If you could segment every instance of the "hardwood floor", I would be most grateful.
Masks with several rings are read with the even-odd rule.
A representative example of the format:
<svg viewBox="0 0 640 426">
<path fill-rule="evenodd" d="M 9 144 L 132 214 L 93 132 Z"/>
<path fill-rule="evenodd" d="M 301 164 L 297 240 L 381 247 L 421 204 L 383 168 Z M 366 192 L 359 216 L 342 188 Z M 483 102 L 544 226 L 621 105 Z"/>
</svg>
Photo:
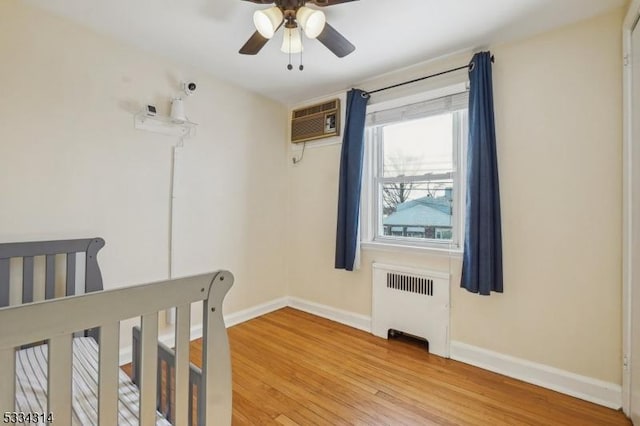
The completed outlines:
<svg viewBox="0 0 640 426">
<path fill-rule="evenodd" d="M 273 424 L 296 425 L 497 425 L 631 425 L 622 413 L 461 363 L 428 354 L 423 346 L 410 341 L 381 339 L 364 332 L 289 308 L 286 308 L 228 329 L 232 355 L 233 379 L 233 425 Z M 198 363 L 201 351 L 200 340 L 192 343 L 191 357 Z"/>
</svg>

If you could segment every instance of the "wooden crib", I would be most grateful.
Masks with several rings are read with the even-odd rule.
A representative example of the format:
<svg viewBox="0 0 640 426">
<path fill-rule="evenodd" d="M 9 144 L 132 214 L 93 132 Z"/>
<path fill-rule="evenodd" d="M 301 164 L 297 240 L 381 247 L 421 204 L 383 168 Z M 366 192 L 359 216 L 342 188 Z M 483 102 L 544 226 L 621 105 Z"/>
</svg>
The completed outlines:
<svg viewBox="0 0 640 426">
<path fill-rule="evenodd" d="M 120 321 L 139 316 L 141 325 L 134 347 L 134 367 L 137 398 L 128 395 L 140 425 L 169 424 L 157 412 L 162 387 L 171 400 L 169 418 L 177 425 L 231 425 L 231 370 L 228 340 L 222 313 L 223 300 L 233 282 L 232 273 L 222 271 L 130 287 L 104 291 L 96 255 L 105 242 L 99 238 L 92 239 L 0 244 L 0 370 L 0 412 L 9 422 L 52 423 L 61 425 L 86 424 L 115 425 L 122 418 L 124 373 L 119 369 Z M 22 366 L 22 358 L 33 356 L 33 350 L 42 352 L 45 359 L 43 389 L 32 392 L 42 398 L 38 411 L 19 411 L 17 404 L 29 404 L 24 384 L 16 374 L 16 365 Z M 202 370 L 189 364 L 189 348 L 191 303 L 203 301 L 203 337 Z M 175 350 L 158 344 L 158 313 L 172 307 L 176 309 Z M 95 371 L 95 389 L 82 397 L 83 416 L 79 421 L 77 371 Z M 76 354 L 76 346 L 96 346 L 93 365 L 81 365 L 92 356 Z M 160 381 L 159 354 L 170 378 Z M 60 257 L 64 257 L 65 277 L 60 279 Z M 37 286 L 37 275 L 43 276 L 43 285 Z M 16 270 L 21 271 L 21 281 L 14 278 Z M 28 383 L 35 380 L 26 373 Z M 195 400 L 198 409 L 192 409 Z"/>
</svg>

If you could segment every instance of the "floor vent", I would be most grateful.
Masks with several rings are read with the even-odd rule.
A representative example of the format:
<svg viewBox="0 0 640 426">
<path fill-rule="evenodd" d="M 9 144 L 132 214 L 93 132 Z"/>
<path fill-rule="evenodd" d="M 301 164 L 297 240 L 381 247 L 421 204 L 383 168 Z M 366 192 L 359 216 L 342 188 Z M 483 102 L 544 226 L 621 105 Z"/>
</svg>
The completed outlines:
<svg viewBox="0 0 640 426">
<path fill-rule="evenodd" d="M 390 330 L 415 336 L 427 340 L 430 353 L 449 358 L 449 333 L 450 283 L 449 274 L 435 271 L 420 270 L 412 268 L 374 263 L 372 278 L 372 333 L 377 336 L 387 338 Z"/>
</svg>

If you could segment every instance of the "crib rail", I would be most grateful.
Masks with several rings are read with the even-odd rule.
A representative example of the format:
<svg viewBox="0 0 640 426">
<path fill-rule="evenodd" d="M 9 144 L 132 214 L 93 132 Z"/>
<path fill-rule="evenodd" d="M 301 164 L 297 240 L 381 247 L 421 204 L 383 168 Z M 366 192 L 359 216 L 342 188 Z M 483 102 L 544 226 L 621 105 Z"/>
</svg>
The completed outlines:
<svg viewBox="0 0 640 426">
<path fill-rule="evenodd" d="M 35 341 L 48 340 L 48 411 L 54 415 L 56 424 L 71 424 L 71 336 L 78 330 L 101 328 L 100 341 L 98 415 L 102 424 L 117 424 L 117 395 L 118 355 L 117 331 L 121 320 L 141 316 L 141 362 L 139 379 L 140 395 L 140 426 L 155 425 L 157 372 L 158 312 L 178 306 L 176 353 L 175 380 L 175 410 L 175 419 L 188 419 L 188 397 L 187 386 L 189 382 L 188 335 L 185 343 L 185 318 L 189 317 L 190 303 L 203 301 L 203 366 L 199 405 L 202 425 L 231 424 L 231 369 L 228 339 L 222 315 L 222 303 L 233 282 L 233 275 L 225 270 L 214 273 L 176 279 L 149 284 L 32 303 L 20 306 L 11 306 L 0 309 L 0 377 L 0 411 L 14 411 L 15 397 L 15 348 Z"/>
<path fill-rule="evenodd" d="M 158 345 L 157 402 L 157 410 L 174 425 L 196 426 L 200 424 L 202 406 L 197 403 L 203 398 L 200 394 L 202 387 L 202 370 L 193 363 L 189 363 L 188 388 L 181 390 L 188 393 L 188 410 L 180 408 L 176 410 L 176 402 L 173 392 L 178 388 L 186 386 L 186 383 L 177 383 L 171 379 L 176 377 L 176 354 L 174 350 L 160 341 Z M 141 357 L 140 351 L 141 331 L 138 326 L 132 328 L 132 380 L 135 384 L 139 384 Z M 176 411 L 189 414 L 187 418 L 176 418 Z M 185 401 L 176 401 L 180 404 Z"/>
<path fill-rule="evenodd" d="M 79 252 L 84 254 L 85 263 L 84 268 L 84 282 L 80 291 L 84 293 L 103 290 L 102 278 L 97 259 L 97 253 L 106 244 L 102 238 L 42 241 L 11 243 L 0 243 L 0 307 L 8 306 L 10 302 L 11 270 L 11 259 L 22 258 L 21 285 L 21 297 L 22 303 L 29 303 L 34 301 L 34 260 L 41 255 L 45 258 L 45 299 L 55 299 L 55 285 L 57 273 L 63 271 L 56 271 L 55 255 L 65 255 L 66 266 L 64 272 L 65 296 L 76 295 L 76 263 Z"/>
</svg>

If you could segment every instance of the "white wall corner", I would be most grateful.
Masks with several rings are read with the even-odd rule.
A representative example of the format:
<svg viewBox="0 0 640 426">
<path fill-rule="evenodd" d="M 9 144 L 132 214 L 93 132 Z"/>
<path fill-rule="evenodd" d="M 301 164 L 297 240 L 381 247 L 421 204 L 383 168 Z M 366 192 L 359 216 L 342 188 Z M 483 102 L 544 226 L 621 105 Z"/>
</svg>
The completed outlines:
<svg viewBox="0 0 640 426">
<path fill-rule="evenodd" d="M 491 351 L 453 340 L 450 345 L 450 354 L 452 359 L 523 381 L 617 410 L 622 407 L 622 389 L 620 385 L 580 375 L 545 365 Z"/>
<path fill-rule="evenodd" d="M 224 316 L 224 320 L 227 328 L 231 327 L 261 316 L 288 306 L 288 297 L 283 297 L 253 307 L 230 314 Z"/>
<path fill-rule="evenodd" d="M 339 309 L 294 297 L 290 297 L 289 300 L 288 306 L 308 313 L 334 321 L 363 331 L 371 333 L 371 317 Z"/>
</svg>

